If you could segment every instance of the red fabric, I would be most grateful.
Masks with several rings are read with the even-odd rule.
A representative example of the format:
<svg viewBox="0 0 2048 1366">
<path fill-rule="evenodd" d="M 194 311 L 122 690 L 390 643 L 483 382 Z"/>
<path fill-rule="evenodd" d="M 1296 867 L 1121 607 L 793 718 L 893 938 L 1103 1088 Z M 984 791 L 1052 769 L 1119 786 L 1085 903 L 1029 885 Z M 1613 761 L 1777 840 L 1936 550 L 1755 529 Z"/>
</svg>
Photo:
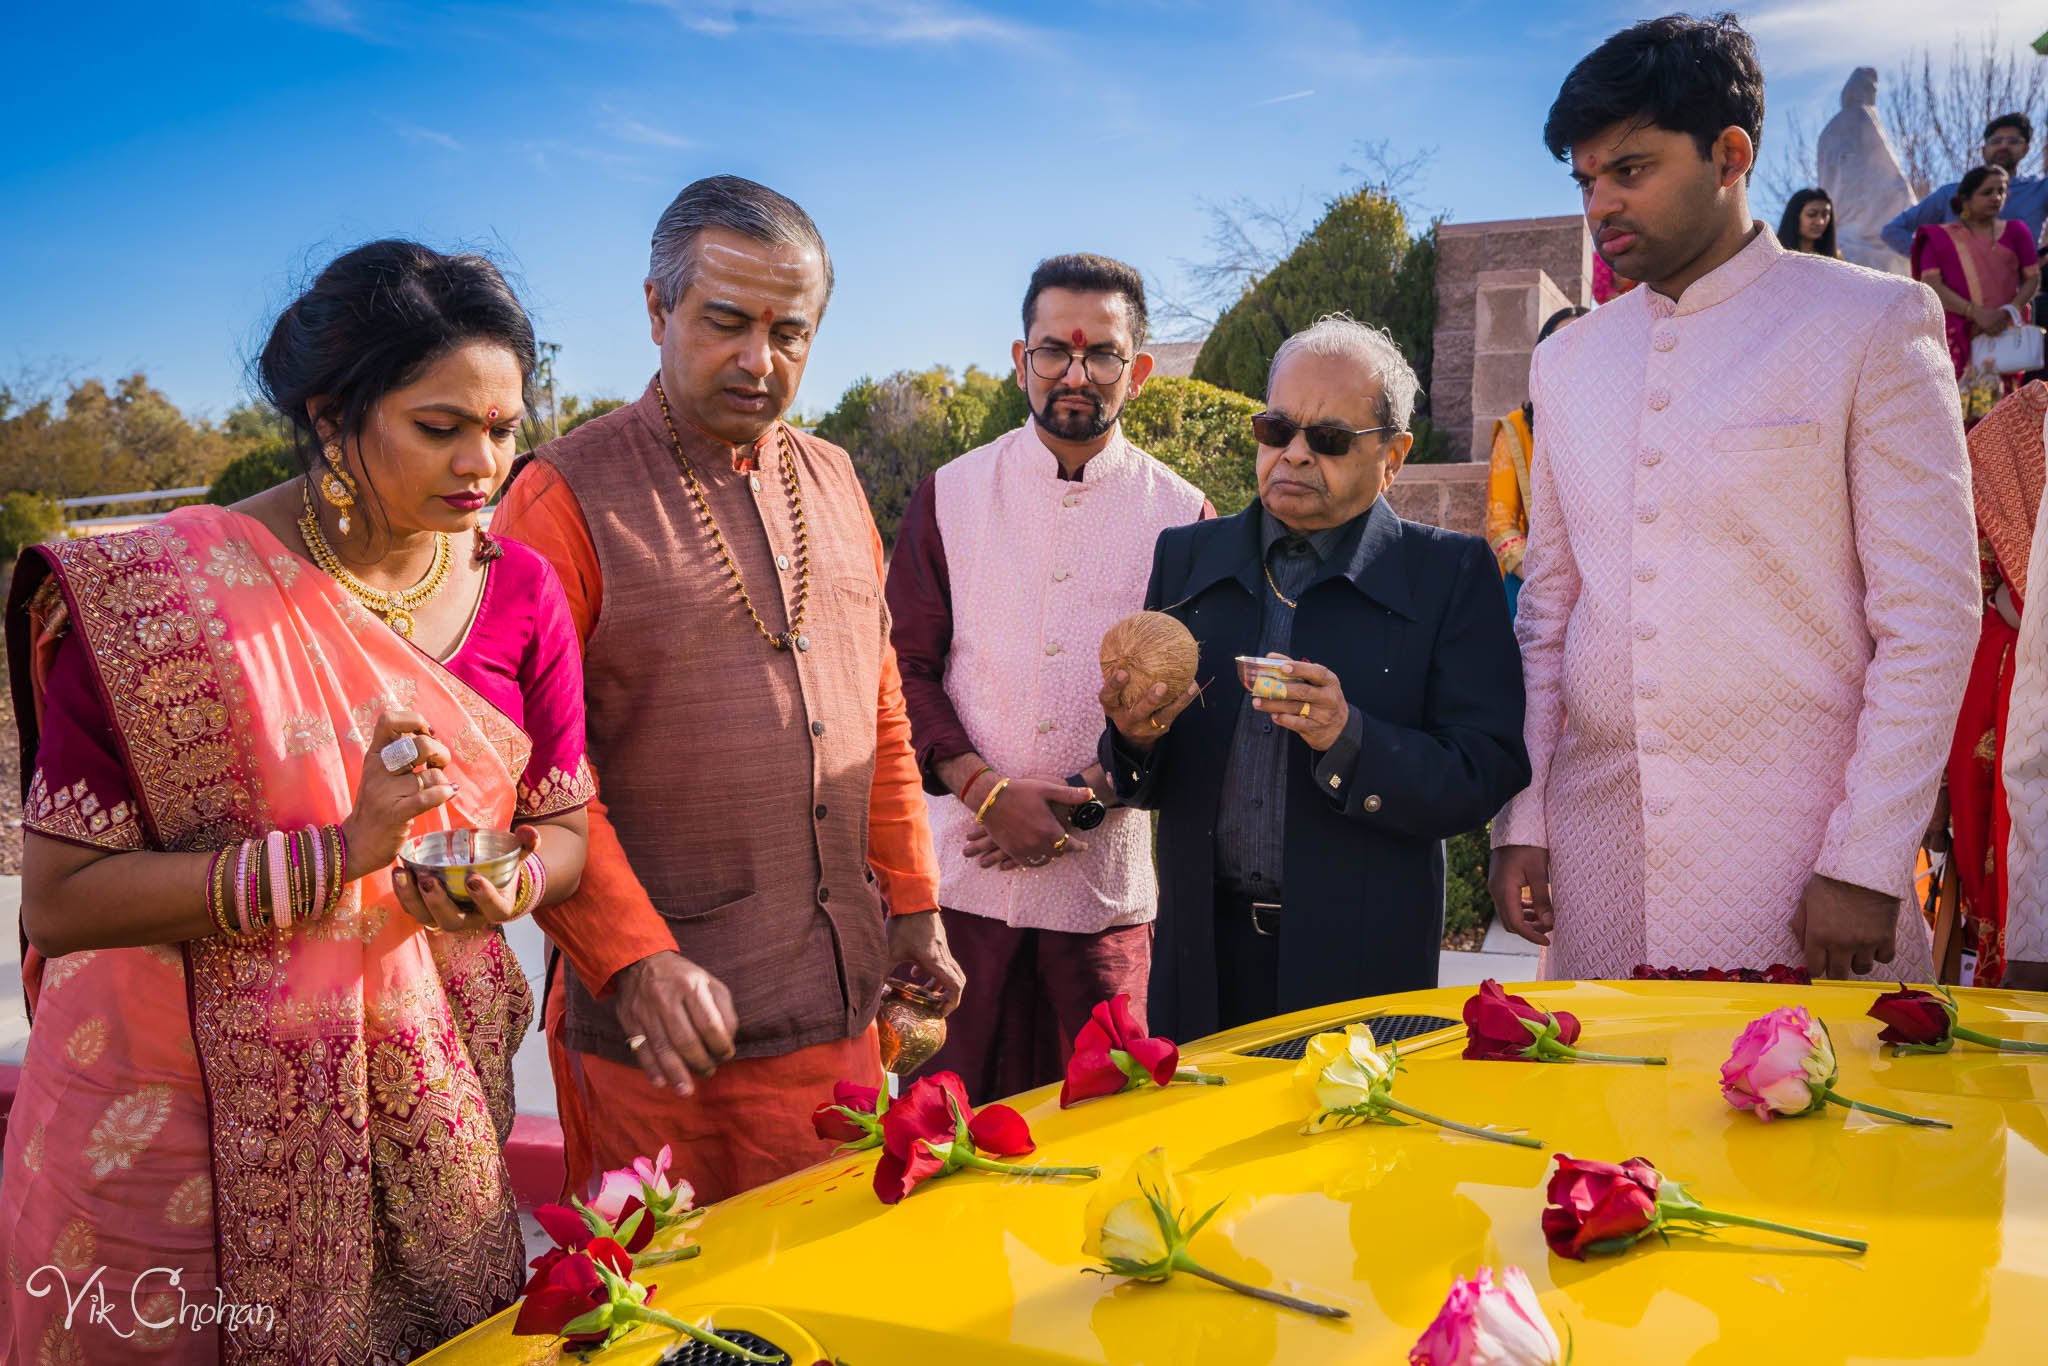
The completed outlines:
<svg viewBox="0 0 2048 1366">
<path fill-rule="evenodd" d="M 1976 980 L 1996 982 L 2003 974 L 2007 876 L 2006 860 L 2011 824 L 2002 771 L 2006 720 L 2010 704 L 2017 633 L 1996 611 L 1986 609 L 1947 767 L 1952 842 L 1966 927 L 1978 957 Z"/>
<path fill-rule="evenodd" d="M 919 1075 L 957 1072 L 973 1100 L 983 1102 L 1061 1080 L 1076 1038 L 1097 1005 L 1120 993 L 1129 994 L 1133 1017 L 1144 1026 L 1153 927 L 1149 922 L 1087 934 L 1013 928 L 998 920 L 952 909 L 943 909 L 948 945 L 971 984 L 961 1004 L 947 1020 L 947 1042 Z"/>
<path fill-rule="evenodd" d="M 546 1007 L 548 1045 L 562 1122 L 568 1194 L 591 1197 L 603 1173 L 672 1145 L 672 1177 L 690 1181 L 700 1205 L 729 1197 L 826 1159 L 836 1145 L 813 1132 L 812 1109 L 842 1080 L 878 1087 L 884 1082 L 875 1031 L 773 1057 L 739 1060 L 722 1065 L 713 1076 L 696 1078 L 696 1093 L 687 1099 L 656 1087 L 640 1068 L 565 1049 L 560 1042 L 564 993 L 552 992 Z"/>
</svg>

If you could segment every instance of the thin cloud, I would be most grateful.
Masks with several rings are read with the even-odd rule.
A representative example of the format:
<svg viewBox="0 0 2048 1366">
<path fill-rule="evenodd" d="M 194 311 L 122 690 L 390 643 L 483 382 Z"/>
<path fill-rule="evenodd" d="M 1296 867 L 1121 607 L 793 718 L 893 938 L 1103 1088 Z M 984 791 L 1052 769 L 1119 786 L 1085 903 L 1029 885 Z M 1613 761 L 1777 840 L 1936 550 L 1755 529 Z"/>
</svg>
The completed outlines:
<svg viewBox="0 0 2048 1366">
<path fill-rule="evenodd" d="M 675 150 L 689 148 L 695 145 L 692 139 L 631 117 L 615 110 L 605 109 L 608 121 L 606 126 L 611 133 L 622 140 L 652 147 Z"/>
<path fill-rule="evenodd" d="M 1247 108 L 1262 108 L 1296 101 L 1312 97 L 1317 93 L 1314 89 L 1306 89 L 1253 102 Z"/>
<path fill-rule="evenodd" d="M 288 12 L 301 23 L 344 34 L 373 43 L 387 43 L 388 39 L 373 28 L 361 6 L 353 0 L 296 0 Z"/>
<path fill-rule="evenodd" d="M 1943 59 L 1957 37 L 1971 42 L 1995 32 L 2021 52 L 2040 27 L 2038 5 L 2010 0 L 1981 0 L 1968 7 L 1927 6 L 1923 0 L 1764 0 L 1744 8 L 1743 23 L 1757 38 L 1767 74 L 1839 71 L 1844 78 L 1856 65 L 1888 66 L 1927 46 Z"/>
<path fill-rule="evenodd" d="M 463 145 L 451 135 L 441 131 L 401 122 L 391 124 L 397 133 L 409 140 L 439 147 L 451 151 L 464 151 Z"/>
<path fill-rule="evenodd" d="M 687 29 L 712 37 L 730 37 L 753 29 L 868 45 L 946 45 L 962 43 L 1017 44 L 1036 38 L 1034 30 L 955 0 L 754 0 L 736 5 L 729 0 L 641 0 L 671 12 Z"/>
</svg>

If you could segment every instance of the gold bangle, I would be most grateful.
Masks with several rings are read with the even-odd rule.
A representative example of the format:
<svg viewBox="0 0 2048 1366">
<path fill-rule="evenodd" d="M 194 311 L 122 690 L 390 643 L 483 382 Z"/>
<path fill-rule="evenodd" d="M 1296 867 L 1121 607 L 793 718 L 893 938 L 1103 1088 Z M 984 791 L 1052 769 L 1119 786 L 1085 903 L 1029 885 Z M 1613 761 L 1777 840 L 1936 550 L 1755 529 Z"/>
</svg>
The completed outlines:
<svg viewBox="0 0 2048 1366">
<path fill-rule="evenodd" d="M 1009 778 L 1002 778 L 997 781 L 981 804 L 975 815 L 976 823 L 982 823 L 1000 795 L 1010 784 Z"/>
</svg>

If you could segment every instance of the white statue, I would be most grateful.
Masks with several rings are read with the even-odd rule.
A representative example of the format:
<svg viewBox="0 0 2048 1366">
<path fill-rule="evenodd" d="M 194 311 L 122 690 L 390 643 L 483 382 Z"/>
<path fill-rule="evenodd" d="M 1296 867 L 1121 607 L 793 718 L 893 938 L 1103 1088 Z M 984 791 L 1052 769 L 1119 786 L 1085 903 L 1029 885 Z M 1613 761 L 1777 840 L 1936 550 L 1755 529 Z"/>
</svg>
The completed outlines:
<svg viewBox="0 0 2048 1366">
<path fill-rule="evenodd" d="M 1843 257 L 1854 263 L 1902 275 L 1909 273 L 1907 259 L 1890 249 L 1881 239 L 1880 229 L 1917 200 L 1875 112 L 1878 74 L 1874 68 L 1858 67 L 1842 89 L 1841 109 L 1821 131 L 1817 147 L 1818 182 L 1833 200 L 1838 245 Z"/>
</svg>

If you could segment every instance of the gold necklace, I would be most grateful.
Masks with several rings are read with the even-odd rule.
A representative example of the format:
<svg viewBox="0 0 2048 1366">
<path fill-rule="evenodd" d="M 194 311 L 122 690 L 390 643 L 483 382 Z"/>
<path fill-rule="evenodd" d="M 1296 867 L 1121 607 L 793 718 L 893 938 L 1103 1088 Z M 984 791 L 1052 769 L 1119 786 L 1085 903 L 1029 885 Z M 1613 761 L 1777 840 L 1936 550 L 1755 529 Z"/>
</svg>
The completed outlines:
<svg viewBox="0 0 2048 1366">
<path fill-rule="evenodd" d="M 778 428 L 778 454 L 782 465 L 785 488 L 794 516 L 794 545 L 798 587 L 788 630 L 779 635 L 770 631 L 760 617 L 743 582 L 741 573 L 717 524 L 700 483 L 678 437 L 663 387 L 657 378 L 656 389 L 670 440 L 696 513 L 756 629 L 777 652 L 792 648 L 805 653 L 811 644 L 802 631 L 808 603 L 811 576 L 807 525 L 799 482 L 786 428 Z"/>
<path fill-rule="evenodd" d="M 452 539 L 445 533 L 437 533 L 434 564 L 422 580 L 407 590 L 389 592 L 365 583 L 344 566 L 324 536 L 309 493 L 298 526 L 316 564 L 350 596 L 380 616 L 398 634 L 409 639 L 413 635 L 415 611 L 442 590 L 448 580 L 452 564 Z"/>
<path fill-rule="evenodd" d="M 1298 610 L 1298 602 L 1288 597 L 1280 591 L 1275 580 L 1271 574 L 1269 565 L 1262 565 L 1269 587 L 1275 596 L 1292 610 Z"/>
</svg>

